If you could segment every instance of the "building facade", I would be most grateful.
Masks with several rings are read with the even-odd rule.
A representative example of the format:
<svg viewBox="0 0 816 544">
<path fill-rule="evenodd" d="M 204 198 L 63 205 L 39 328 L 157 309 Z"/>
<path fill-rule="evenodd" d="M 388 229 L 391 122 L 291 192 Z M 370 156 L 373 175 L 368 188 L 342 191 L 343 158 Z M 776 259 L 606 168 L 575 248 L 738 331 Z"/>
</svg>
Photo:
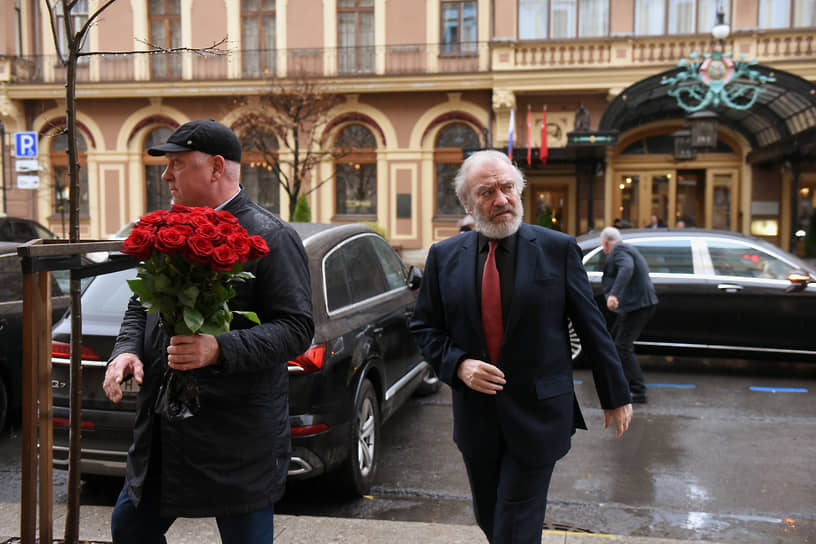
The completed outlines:
<svg viewBox="0 0 816 544">
<path fill-rule="evenodd" d="M 384 228 L 393 244 L 419 249 L 457 232 L 456 223 L 464 213 L 453 194 L 451 177 L 467 153 L 479 148 L 509 149 L 526 176 L 525 220 L 577 234 L 620 221 L 626 226 L 645 226 L 652 215 L 671 228 L 680 219 L 687 225 L 757 234 L 787 249 L 799 250 L 816 202 L 816 0 L 297 0 L 116 0 L 94 19 L 103 0 L 78 0 L 69 15 L 78 28 L 91 20 L 77 71 L 77 124 L 80 170 L 80 231 L 83 239 L 103 239 L 148 211 L 168 206 L 168 192 L 161 176 L 163 161 L 146 155 L 145 147 L 164 140 L 175 127 L 191 119 L 212 118 L 231 126 L 270 88 L 307 75 L 343 98 L 329 110 L 325 131 L 314 146 L 353 146 L 353 152 L 335 160 L 328 156 L 315 167 L 304 187 L 314 222 L 374 221 Z M 3 212 L 34 219 L 67 237 L 67 184 L 65 78 L 44 1 L 8 0 L 0 9 L 0 115 L 4 130 Z M 288 195 L 251 149 L 243 158 L 242 181 L 255 199 L 288 220 Z M 705 109 L 718 121 L 705 144 L 678 151 L 685 129 L 696 126 L 694 114 L 677 103 L 677 93 L 699 101 L 698 90 L 715 95 Z M 19 182 L 14 134 L 20 131 L 36 133 L 38 171 Z M 731 32 L 716 39 L 710 34 L 720 12 Z M 678 63 L 708 60 L 692 73 Z M 739 71 L 746 69 L 724 89 L 715 84 Z M 686 91 L 670 94 L 672 78 Z M 54 16 L 61 30 L 65 15 L 58 8 Z M 64 30 L 56 31 L 56 41 L 64 48 Z"/>
</svg>

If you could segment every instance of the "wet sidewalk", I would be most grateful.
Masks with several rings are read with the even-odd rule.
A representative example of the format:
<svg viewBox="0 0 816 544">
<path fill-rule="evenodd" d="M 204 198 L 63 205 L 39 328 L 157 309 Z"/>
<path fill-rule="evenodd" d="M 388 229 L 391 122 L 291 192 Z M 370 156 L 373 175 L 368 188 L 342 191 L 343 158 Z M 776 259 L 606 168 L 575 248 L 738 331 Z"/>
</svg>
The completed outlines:
<svg viewBox="0 0 816 544">
<path fill-rule="evenodd" d="M 454 525 L 435 523 L 369 520 L 303 516 L 275 515 L 275 544 L 477 544 L 487 542 L 476 525 Z M 572 533 L 560 531 L 545 531 L 542 536 L 542 544 L 601 544 L 614 543 L 637 544 L 682 544 L 690 541 L 643 537 Z M 174 523 L 167 535 L 168 544 L 191 544 L 220 543 L 214 518 L 195 519 L 181 518 Z M 110 518 L 112 507 L 81 506 L 80 537 L 82 541 L 110 542 Z M 19 541 L 19 503 L 0 503 L 0 544 Z M 54 539 L 61 539 L 64 531 L 65 505 L 55 505 L 54 510 Z M 715 544 L 695 540 L 694 544 Z"/>
</svg>

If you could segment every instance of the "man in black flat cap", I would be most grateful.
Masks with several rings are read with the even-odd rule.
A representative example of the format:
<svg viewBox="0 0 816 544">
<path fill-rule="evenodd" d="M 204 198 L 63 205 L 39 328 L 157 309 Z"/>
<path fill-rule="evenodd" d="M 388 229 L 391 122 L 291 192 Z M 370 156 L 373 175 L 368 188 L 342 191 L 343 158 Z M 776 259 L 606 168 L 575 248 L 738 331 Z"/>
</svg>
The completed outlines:
<svg viewBox="0 0 816 544">
<path fill-rule="evenodd" d="M 237 294 L 230 302 L 230 309 L 256 312 L 262 324 L 258 325 L 236 315 L 229 332 L 216 335 L 178 335 L 171 338 L 159 327 L 158 313 L 147 314 L 135 296 L 130 302 L 108 365 L 103 388 L 113 403 L 122 399 L 121 381 L 132 376 L 141 387 L 138 397 L 133 442 L 128 452 L 126 480 L 113 512 L 111 533 L 115 544 L 164 544 L 165 534 L 177 517 L 215 517 L 224 544 L 264 544 L 273 542 L 273 505 L 283 494 L 291 452 L 288 413 L 288 361 L 308 349 L 314 330 L 309 270 L 303 245 L 292 227 L 251 201 L 239 183 L 241 146 L 231 129 L 210 119 L 183 124 L 162 144 L 149 148 L 150 155 L 166 156 L 168 163 L 162 177 L 169 185 L 174 204 L 223 209 L 233 214 L 250 235 L 262 236 L 270 250 L 266 257 L 244 264 L 256 279 L 235 286 Z M 194 416 L 178 421 L 159 414 L 153 409 L 166 368 L 194 373 L 199 389 L 199 410 Z"/>
</svg>

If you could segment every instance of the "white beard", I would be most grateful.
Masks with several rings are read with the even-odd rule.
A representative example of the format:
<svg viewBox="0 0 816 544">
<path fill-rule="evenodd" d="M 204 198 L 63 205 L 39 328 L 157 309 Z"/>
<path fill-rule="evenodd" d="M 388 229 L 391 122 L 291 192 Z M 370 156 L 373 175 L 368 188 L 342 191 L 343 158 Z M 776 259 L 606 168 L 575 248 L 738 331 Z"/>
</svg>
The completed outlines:
<svg viewBox="0 0 816 544">
<path fill-rule="evenodd" d="M 490 239 L 496 240 L 505 238 L 516 233 L 521 226 L 523 214 L 523 206 L 520 199 L 514 211 L 514 216 L 510 221 L 499 224 L 491 223 L 488 218 L 481 214 L 474 208 L 471 215 L 474 217 L 474 229 Z"/>
</svg>

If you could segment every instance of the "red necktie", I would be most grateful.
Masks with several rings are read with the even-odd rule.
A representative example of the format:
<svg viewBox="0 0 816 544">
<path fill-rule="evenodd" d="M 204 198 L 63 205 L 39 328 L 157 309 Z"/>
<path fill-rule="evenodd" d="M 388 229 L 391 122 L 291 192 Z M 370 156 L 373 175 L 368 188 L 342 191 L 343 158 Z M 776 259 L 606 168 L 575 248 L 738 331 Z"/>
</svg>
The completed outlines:
<svg viewBox="0 0 816 544">
<path fill-rule="evenodd" d="M 481 299 L 482 309 L 482 323 L 491 362 L 497 361 L 503 337 L 503 325 L 501 299 L 500 280 L 495 258 L 495 252 L 498 242 L 489 240 L 489 253 L 483 271 Z"/>
</svg>

